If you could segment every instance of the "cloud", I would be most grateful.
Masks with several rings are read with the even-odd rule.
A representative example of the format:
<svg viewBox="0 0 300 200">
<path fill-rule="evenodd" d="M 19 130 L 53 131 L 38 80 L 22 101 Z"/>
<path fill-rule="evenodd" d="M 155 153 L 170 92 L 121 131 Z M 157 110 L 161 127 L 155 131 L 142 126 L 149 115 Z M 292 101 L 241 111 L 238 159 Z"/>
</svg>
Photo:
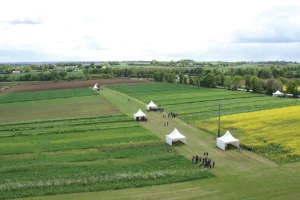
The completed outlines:
<svg viewBox="0 0 300 200">
<path fill-rule="evenodd" d="M 30 25 L 41 24 L 43 23 L 42 20 L 39 19 L 35 20 L 31 19 L 27 17 L 23 18 L 25 19 L 14 19 L 8 22 L 8 23 L 13 25 L 26 24 Z"/>
<path fill-rule="evenodd" d="M 2 52 L 0 62 L 10 61 L 53 60 L 124 60 L 176 60 L 186 58 L 197 60 L 245 60 L 278 59 L 298 60 L 300 56 L 295 52 L 299 52 L 300 34 L 300 1 L 294 0 L 275 0 L 251 1 L 247 2 L 236 0 L 219 1 L 215 0 L 208 1 L 188 0 L 184 1 L 178 0 L 150 1 L 128 0 L 105 0 L 101 1 L 93 0 L 42 0 L 11 0 L 0 6 L 0 48 Z"/>
<path fill-rule="evenodd" d="M 298 20 L 299 16 L 298 12 L 300 8 L 299 6 L 290 7 L 292 6 L 288 6 L 286 7 L 276 7 L 266 11 L 257 16 L 254 20 L 255 28 L 251 29 L 241 30 L 233 34 L 233 42 L 240 43 L 295 43 L 300 42 L 300 21 Z"/>
<path fill-rule="evenodd" d="M 84 36 L 85 41 L 86 39 L 87 44 L 84 46 L 88 49 L 95 50 L 105 50 L 108 49 L 104 47 L 99 43 L 101 42 L 98 42 L 96 38 L 92 36 Z"/>
<path fill-rule="evenodd" d="M 18 58 L 17 62 L 18 61 L 33 61 L 31 62 L 40 61 L 45 61 L 52 57 L 48 54 L 48 55 L 41 53 L 39 53 L 35 51 L 23 49 L 0 49 L 0 62 L 16 62 L 15 58 Z"/>
</svg>

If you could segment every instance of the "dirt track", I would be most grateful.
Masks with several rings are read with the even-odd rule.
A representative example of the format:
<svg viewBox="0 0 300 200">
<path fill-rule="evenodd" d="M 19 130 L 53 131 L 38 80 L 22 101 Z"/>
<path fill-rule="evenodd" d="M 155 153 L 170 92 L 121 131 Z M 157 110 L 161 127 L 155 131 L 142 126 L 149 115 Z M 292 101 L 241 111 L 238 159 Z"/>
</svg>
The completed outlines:
<svg viewBox="0 0 300 200">
<path fill-rule="evenodd" d="M 82 80 L 64 81 L 60 81 L 56 83 L 52 81 L 38 82 L 23 82 L 19 85 L 17 85 L 6 90 L 1 93 L 25 92 L 31 91 L 52 90 L 65 89 L 78 88 L 91 87 L 96 83 L 101 86 L 102 85 L 122 84 L 133 83 L 147 83 L 151 82 L 147 80 L 129 79 L 100 79 L 96 80 Z"/>
</svg>

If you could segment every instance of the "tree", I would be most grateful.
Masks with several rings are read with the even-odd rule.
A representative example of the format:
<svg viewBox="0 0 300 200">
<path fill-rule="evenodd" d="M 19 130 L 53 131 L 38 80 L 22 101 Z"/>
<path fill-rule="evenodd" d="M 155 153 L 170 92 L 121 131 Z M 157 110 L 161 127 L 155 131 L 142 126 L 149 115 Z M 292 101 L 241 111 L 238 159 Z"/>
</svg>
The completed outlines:
<svg viewBox="0 0 300 200">
<path fill-rule="evenodd" d="M 159 80 L 159 72 L 155 72 L 153 76 L 154 81 L 158 82 Z"/>
<path fill-rule="evenodd" d="M 282 77 L 281 77 L 277 80 L 280 80 L 283 85 L 285 85 L 289 82 L 288 81 L 286 78 Z"/>
<path fill-rule="evenodd" d="M 183 84 L 187 84 L 188 79 L 187 76 L 184 76 L 183 80 Z"/>
<path fill-rule="evenodd" d="M 215 75 L 212 73 L 210 73 L 206 75 L 202 81 L 201 84 L 202 85 L 206 87 L 216 87 L 216 82 Z"/>
<path fill-rule="evenodd" d="M 232 81 L 230 76 L 225 76 L 224 83 L 224 87 L 230 90 L 232 85 Z"/>
<path fill-rule="evenodd" d="M 184 74 L 182 73 L 181 72 L 179 76 L 180 80 L 179 79 L 181 85 L 183 82 Z"/>
<path fill-rule="evenodd" d="M 238 75 L 237 75 L 233 77 L 232 80 L 233 90 L 237 90 L 238 85 L 239 86 L 242 79 L 242 77 Z"/>
<path fill-rule="evenodd" d="M 175 74 L 171 74 L 170 72 L 168 79 L 168 83 L 174 83 L 175 78 Z"/>
<path fill-rule="evenodd" d="M 225 75 L 221 75 L 221 81 L 220 79 L 221 83 L 221 86 L 224 86 L 225 77 L 227 77 Z"/>
<path fill-rule="evenodd" d="M 293 94 L 293 97 L 297 97 L 299 94 L 298 88 L 299 86 L 297 81 L 295 80 L 291 81 L 290 80 L 287 84 L 287 93 L 292 94 Z"/>
<path fill-rule="evenodd" d="M 168 83 L 169 81 L 169 73 L 165 73 L 164 76 L 164 81 Z"/>
<path fill-rule="evenodd" d="M 155 66 L 157 62 L 156 60 L 152 60 L 151 62 L 152 63 L 150 64 Z"/>
<path fill-rule="evenodd" d="M 189 85 L 194 85 L 195 83 L 194 79 L 195 78 L 191 77 L 189 79 Z"/>
<path fill-rule="evenodd" d="M 245 75 L 244 77 L 245 83 L 245 87 L 249 93 L 250 86 L 250 82 L 251 76 L 249 75 Z"/>
<path fill-rule="evenodd" d="M 221 86 L 222 85 L 221 80 L 221 76 L 219 75 L 217 75 L 215 76 L 216 80 L 216 84 L 219 86 Z"/>
<path fill-rule="evenodd" d="M 164 72 L 160 72 L 159 75 L 159 82 L 163 82 L 164 80 L 165 73 Z"/>
<path fill-rule="evenodd" d="M 262 81 L 257 77 L 256 76 L 252 76 L 250 80 L 250 85 L 253 91 L 253 92 L 258 93 L 259 93 L 264 89 L 262 88 L 263 84 Z"/>
<path fill-rule="evenodd" d="M 282 91 L 283 87 L 283 83 L 282 85 L 281 81 L 274 79 L 270 79 L 267 81 L 266 88 L 266 94 L 272 95 L 272 93 L 276 92 L 278 90 Z"/>
</svg>

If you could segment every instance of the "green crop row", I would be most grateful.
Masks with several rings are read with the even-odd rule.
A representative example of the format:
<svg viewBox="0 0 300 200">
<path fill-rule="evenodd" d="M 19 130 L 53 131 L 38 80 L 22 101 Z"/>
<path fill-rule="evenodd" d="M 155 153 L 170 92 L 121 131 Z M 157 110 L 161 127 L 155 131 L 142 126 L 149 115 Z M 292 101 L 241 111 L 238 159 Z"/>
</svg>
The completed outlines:
<svg viewBox="0 0 300 200">
<path fill-rule="evenodd" d="M 279 101 L 275 99 L 271 99 L 267 101 L 256 101 L 248 102 L 250 101 L 238 103 L 237 102 L 233 102 L 230 104 L 221 104 L 221 110 L 223 113 L 223 111 L 241 109 L 257 108 L 262 110 L 266 109 L 282 107 L 299 105 L 299 101 Z M 189 108 L 189 107 L 184 110 L 181 110 L 177 112 L 180 114 L 189 114 L 207 112 L 212 112 L 220 110 L 218 105 L 205 105 L 207 106 L 200 107 L 196 109 L 194 108 Z"/>
<path fill-rule="evenodd" d="M 133 187 L 185 181 L 213 177 L 213 174 L 206 171 L 200 171 L 184 157 L 179 155 L 169 146 L 156 139 L 150 142 L 151 138 L 144 137 L 144 141 L 129 142 L 125 141 L 124 145 L 118 145 L 115 141 L 111 146 L 106 139 L 99 151 L 90 151 L 74 153 L 68 151 L 56 154 L 38 153 L 33 154 L 33 157 L 14 157 L 3 159 L 0 165 L 0 199 L 13 198 L 17 198 L 29 196 L 45 195 L 52 191 L 52 194 L 66 193 L 82 191 L 80 188 L 84 188 L 89 187 L 91 191 Z M 112 140 L 116 140 L 119 136 Z"/>
<path fill-rule="evenodd" d="M 0 151 L 2 155 L 7 154 L 16 154 L 40 152 L 57 151 L 65 150 L 80 149 L 95 148 L 107 145 L 108 146 L 125 144 L 135 142 L 160 141 L 159 139 L 140 127 L 116 129 L 114 131 L 110 130 L 104 130 L 87 132 L 80 134 L 76 133 L 62 134 L 40 135 L 24 136 L 14 137 L 2 138 L 0 142 Z"/>
</svg>

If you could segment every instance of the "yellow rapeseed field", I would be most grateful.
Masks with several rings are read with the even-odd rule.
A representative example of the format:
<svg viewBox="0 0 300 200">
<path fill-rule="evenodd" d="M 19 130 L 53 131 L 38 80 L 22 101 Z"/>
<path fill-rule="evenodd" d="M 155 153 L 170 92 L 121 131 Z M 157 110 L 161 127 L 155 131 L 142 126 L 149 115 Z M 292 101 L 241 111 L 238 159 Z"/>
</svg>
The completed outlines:
<svg viewBox="0 0 300 200">
<path fill-rule="evenodd" d="M 284 163 L 300 161 L 300 106 L 293 106 L 290 107 L 268 110 L 247 113 L 243 113 L 224 116 L 221 116 L 221 125 L 223 132 L 227 129 L 236 137 L 239 139 L 241 144 L 248 146 L 253 146 L 255 151 L 279 163 Z M 218 118 L 212 118 L 210 119 L 196 122 L 196 126 L 206 129 L 217 134 L 217 126 Z"/>
</svg>

